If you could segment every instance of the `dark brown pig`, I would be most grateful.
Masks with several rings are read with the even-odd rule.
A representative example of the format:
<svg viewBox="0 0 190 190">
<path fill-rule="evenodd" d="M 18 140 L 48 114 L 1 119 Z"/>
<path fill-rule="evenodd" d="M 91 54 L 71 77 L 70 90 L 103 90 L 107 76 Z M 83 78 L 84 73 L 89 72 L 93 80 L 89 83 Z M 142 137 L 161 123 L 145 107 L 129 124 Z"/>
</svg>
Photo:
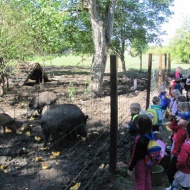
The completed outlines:
<svg viewBox="0 0 190 190">
<path fill-rule="evenodd" d="M 57 97 L 55 93 L 46 91 L 40 93 L 34 97 L 32 99 L 29 103 L 29 107 L 30 111 L 28 115 L 29 116 L 31 116 L 34 111 L 35 111 L 36 109 L 40 116 L 41 115 L 44 107 L 44 106 L 49 105 L 55 104 L 57 100 Z"/>
<path fill-rule="evenodd" d="M 12 117 L 5 113 L 1 113 L 0 116 L 0 128 L 2 125 L 4 134 L 5 132 L 5 127 L 6 127 L 11 130 L 12 130 L 13 133 L 16 133 L 16 129 L 22 126 L 23 123 L 12 118 Z"/>
<path fill-rule="evenodd" d="M 88 116 L 84 114 L 78 106 L 73 104 L 57 104 L 59 105 L 54 105 L 50 106 L 42 116 L 40 120 L 44 141 L 43 147 L 47 147 L 48 140 L 51 135 L 54 142 L 58 137 L 60 133 L 65 136 L 66 135 L 68 135 L 75 138 L 76 140 L 77 135 L 84 137 L 88 136 L 87 135 L 86 124 L 88 117 Z"/>
</svg>

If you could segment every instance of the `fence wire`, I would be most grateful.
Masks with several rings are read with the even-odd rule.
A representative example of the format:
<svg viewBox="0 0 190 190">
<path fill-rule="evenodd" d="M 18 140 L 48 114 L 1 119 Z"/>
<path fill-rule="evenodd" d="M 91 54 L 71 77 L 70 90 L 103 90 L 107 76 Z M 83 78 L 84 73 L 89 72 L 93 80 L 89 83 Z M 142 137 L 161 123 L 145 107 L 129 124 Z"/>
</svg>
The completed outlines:
<svg viewBox="0 0 190 190">
<path fill-rule="evenodd" d="M 42 91 L 38 85 L 30 87 L 19 87 L 13 91 L 8 92 L 2 99 L 2 108 L 10 115 L 14 118 L 19 119 L 27 123 L 23 126 L 27 129 L 24 132 L 17 128 L 17 134 L 9 133 L 3 134 L 2 129 L 0 136 L 0 185 L 2 190 L 16 190 L 25 189 L 34 190 L 38 189 L 45 190 L 49 190 L 53 189 L 60 190 L 77 189 L 81 190 L 112 189 L 118 189 L 119 179 L 110 180 L 109 164 L 110 158 L 110 101 L 109 74 L 105 75 L 104 83 L 105 87 L 104 96 L 101 98 L 95 98 L 87 91 L 88 79 L 90 77 L 87 72 L 85 79 L 83 74 L 76 82 L 72 80 L 78 74 L 74 71 L 70 72 L 67 76 L 64 70 L 64 77 L 57 81 L 53 81 L 44 85 L 44 90 L 54 91 L 59 98 L 57 104 L 70 103 L 75 104 L 79 106 L 83 112 L 89 116 L 87 123 L 87 138 L 85 139 L 78 136 L 76 140 L 68 139 L 66 134 L 61 134 L 60 138 L 53 141 L 49 138 L 48 143 L 50 149 L 42 150 L 43 142 L 42 130 L 40 124 L 35 122 L 30 126 L 32 122 L 28 118 L 26 121 L 26 116 L 28 112 L 28 104 L 30 99 L 38 92 Z M 131 120 L 130 109 L 131 102 L 140 102 L 142 109 L 146 109 L 146 98 L 147 94 L 146 87 L 141 87 L 142 83 L 147 83 L 147 66 L 141 71 L 130 70 L 127 74 L 119 73 L 118 107 L 117 164 L 119 168 L 126 167 L 130 157 L 130 137 L 127 131 L 126 124 Z M 151 97 L 158 94 L 158 69 L 154 65 L 151 76 Z M 138 86 L 137 90 L 131 91 L 130 89 L 133 85 L 133 80 L 137 78 L 134 73 L 143 77 L 137 79 Z M 65 118 L 60 116 L 56 119 L 63 121 L 63 127 Z M 68 132 L 71 133 L 81 126 L 79 125 Z M 58 144 L 58 149 L 54 148 L 54 144 Z M 67 117 L 73 116 L 71 111 Z M 41 157 L 42 161 L 36 159 Z M 41 137 L 38 141 L 36 137 Z"/>
</svg>

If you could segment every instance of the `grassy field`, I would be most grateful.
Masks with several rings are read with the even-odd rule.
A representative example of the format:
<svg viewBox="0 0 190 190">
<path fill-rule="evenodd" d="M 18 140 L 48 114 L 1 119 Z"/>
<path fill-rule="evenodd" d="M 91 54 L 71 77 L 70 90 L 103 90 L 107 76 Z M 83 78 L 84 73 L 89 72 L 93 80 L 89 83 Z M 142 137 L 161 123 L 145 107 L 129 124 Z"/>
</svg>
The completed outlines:
<svg viewBox="0 0 190 190">
<path fill-rule="evenodd" d="M 68 55 L 66 56 L 64 55 L 60 57 L 56 57 L 51 60 L 42 61 L 44 60 L 41 60 L 43 59 L 37 58 L 34 60 L 33 61 L 41 63 L 43 65 L 65 66 L 73 66 L 88 67 L 90 68 L 92 60 L 92 57 L 90 56 L 83 56 L 85 57 L 80 56 Z M 128 69 L 140 69 L 140 61 L 139 57 L 132 57 L 129 55 L 125 55 L 126 67 Z M 184 64 L 178 63 L 174 60 L 175 61 L 171 61 L 171 67 L 173 71 L 177 66 L 181 66 L 183 69 L 183 74 L 186 75 L 188 74 L 187 69 L 190 68 L 190 64 Z M 153 55 L 152 58 L 152 68 L 158 68 L 159 62 L 159 55 Z M 144 54 L 142 58 L 143 66 L 142 64 L 142 69 L 145 70 L 148 68 L 148 55 Z M 121 63 L 119 59 L 118 62 L 118 71 L 122 71 Z M 108 56 L 108 58 L 106 68 L 109 69 L 110 65 L 110 60 Z M 162 57 L 163 67 L 164 69 L 164 57 Z"/>
</svg>

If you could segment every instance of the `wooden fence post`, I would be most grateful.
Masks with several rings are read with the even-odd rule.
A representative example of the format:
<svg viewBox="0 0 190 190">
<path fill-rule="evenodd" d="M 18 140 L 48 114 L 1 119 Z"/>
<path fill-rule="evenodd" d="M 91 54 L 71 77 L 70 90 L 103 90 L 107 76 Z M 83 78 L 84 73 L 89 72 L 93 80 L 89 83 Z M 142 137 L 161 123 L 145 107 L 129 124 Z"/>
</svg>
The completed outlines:
<svg viewBox="0 0 190 190">
<path fill-rule="evenodd" d="M 159 88 L 162 83 L 162 54 L 160 54 L 159 59 L 159 68 L 158 81 L 158 86 Z"/>
<path fill-rule="evenodd" d="M 152 54 L 149 54 L 148 63 L 148 76 L 147 91 L 147 96 L 146 105 L 146 109 L 149 107 L 150 97 L 151 81 L 151 77 L 152 63 Z"/>
<path fill-rule="evenodd" d="M 167 54 L 164 54 L 165 59 L 164 60 L 165 67 L 164 70 L 164 84 L 167 85 Z"/>
<path fill-rule="evenodd" d="M 170 53 L 168 53 L 168 74 L 170 77 L 171 73 L 171 62 Z"/>
<path fill-rule="evenodd" d="M 117 156 L 117 140 L 118 122 L 118 86 L 117 81 L 118 77 L 117 66 L 117 60 L 116 55 L 111 55 L 110 58 L 110 79 L 111 97 L 111 114 L 110 139 L 110 171 L 112 174 L 116 174 Z"/>
</svg>

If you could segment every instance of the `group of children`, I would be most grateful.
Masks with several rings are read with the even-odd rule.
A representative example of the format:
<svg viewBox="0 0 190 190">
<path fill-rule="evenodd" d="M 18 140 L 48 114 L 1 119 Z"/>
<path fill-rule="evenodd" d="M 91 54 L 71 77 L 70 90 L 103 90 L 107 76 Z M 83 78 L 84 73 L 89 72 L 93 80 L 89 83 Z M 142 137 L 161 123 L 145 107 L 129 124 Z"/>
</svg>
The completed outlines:
<svg viewBox="0 0 190 190">
<path fill-rule="evenodd" d="M 171 98 L 168 97 L 164 85 L 160 86 L 158 96 L 153 97 L 152 102 L 151 109 L 155 109 L 157 113 L 157 117 L 158 122 L 155 124 L 149 116 L 148 114 L 140 114 L 141 110 L 141 107 L 139 103 L 132 103 L 130 107 L 131 119 L 128 126 L 128 130 L 131 136 L 131 157 L 129 165 L 128 164 L 129 175 L 131 175 L 134 168 L 135 184 L 135 190 L 151 190 L 151 167 L 147 167 L 144 162 L 145 156 L 147 153 L 147 147 L 149 140 L 146 136 L 146 134 L 151 135 L 152 130 L 156 134 L 157 138 L 156 140 L 162 140 L 161 135 L 158 135 L 159 131 L 162 127 L 162 121 L 165 116 L 166 112 L 170 113 L 171 122 L 169 128 L 174 132 L 171 136 L 172 145 L 171 152 L 171 157 L 167 171 L 167 174 L 170 185 L 171 186 L 165 189 L 167 190 L 190 189 L 190 163 L 188 164 L 190 156 L 190 107 L 189 102 L 190 96 L 190 92 L 188 89 L 190 90 L 190 74 L 186 79 L 183 79 L 181 72 L 181 67 L 178 67 L 173 75 L 174 80 L 175 79 L 176 83 L 170 90 Z M 183 88 L 187 89 L 186 96 L 182 95 L 182 91 L 178 86 L 179 84 L 183 90 Z M 183 85 L 177 81 L 182 81 L 186 84 Z M 189 75 L 190 73 L 190 68 L 189 70 Z"/>
</svg>

